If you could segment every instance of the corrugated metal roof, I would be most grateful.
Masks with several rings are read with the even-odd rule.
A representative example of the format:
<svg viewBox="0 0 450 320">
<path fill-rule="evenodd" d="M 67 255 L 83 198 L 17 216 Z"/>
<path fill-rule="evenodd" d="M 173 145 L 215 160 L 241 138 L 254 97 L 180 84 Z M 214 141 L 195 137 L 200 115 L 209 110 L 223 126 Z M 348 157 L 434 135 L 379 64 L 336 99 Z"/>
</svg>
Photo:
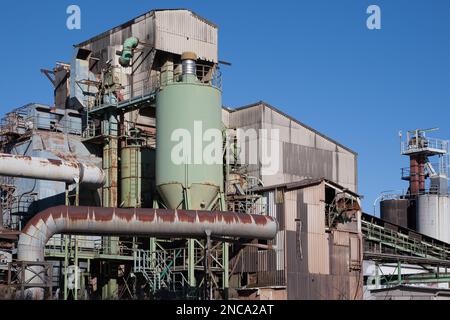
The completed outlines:
<svg viewBox="0 0 450 320">
<path fill-rule="evenodd" d="M 218 52 L 217 48 L 218 42 L 218 35 L 217 28 L 207 24 L 201 19 L 190 11 L 186 10 L 180 10 L 178 11 L 157 11 L 154 18 L 155 30 L 155 48 L 166 52 L 170 52 L 181 55 L 184 51 L 191 51 L 195 52 L 200 60 L 218 62 Z"/>
<path fill-rule="evenodd" d="M 284 189 L 288 190 L 299 189 L 320 184 L 320 183 L 324 182 L 339 189 L 341 189 L 356 197 L 361 197 L 358 194 L 330 180 L 322 178 L 316 179 L 304 179 L 297 181 L 293 182 L 267 186 L 255 188 L 250 191 L 257 192 L 261 192 L 268 191 L 276 189 Z"/>
<path fill-rule="evenodd" d="M 78 44 L 74 45 L 74 47 L 82 47 L 94 41 L 110 35 L 127 27 L 145 18 L 147 18 L 155 14 L 155 12 L 168 11 L 188 11 L 196 17 L 207 24 L 217 29 L 218 29 L 218 26 L 212 22 L 202 17 L 191 10 L 182 8 L 175 8 L 173 9 L 156 9 L 149 11 L 134 18 L 128 21 L 110 29 L 91 38 Z"/>
<path fill-rule="evenodd" d="M 269 108 L 277 112 L 286 117 L 292 121 L 312 131 L 318 135 L 324 138 L 346 150 L 356 156 L 359 155 L 353 150 L 331 138 L 318 131 L 307 125 L 292 117 L 275 107 L 271 105 L 266 102 L 261 100 L 261 101 L 240 107 L 236 108 L 233 108 L 223 107 L 230 112 L 234 112 L 254 107 L 259 106 L 264 106 Z"/>
</svg>

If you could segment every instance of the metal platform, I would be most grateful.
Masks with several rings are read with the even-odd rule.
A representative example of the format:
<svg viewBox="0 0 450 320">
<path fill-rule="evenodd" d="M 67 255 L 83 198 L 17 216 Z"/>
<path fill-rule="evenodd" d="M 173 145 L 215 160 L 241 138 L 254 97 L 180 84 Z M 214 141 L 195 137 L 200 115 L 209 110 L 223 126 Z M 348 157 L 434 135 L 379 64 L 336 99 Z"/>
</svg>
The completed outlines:
<svg viewBox="0 0 450 320">
<path fill-rule="evenodd" d="M 450 282 L 450 244 L 441 241 L 424 235 L 403 227 L 389 223 L 379 218 L 363 213 L 362 216 L 362 230 L 364 241 L 364 260 L 374 262 L 376 267 L 378 285 L 393 286 L 391 285 L 430 283 Z M 410 265 L 418 266 L 421 273 L 409 274 L 403 274 L 402 269 L 406 266 L 412 266 Z M 388 266 L 394 268 L 392 273 L 388 274 L 382 274 L 381 266 Z"/>
</svg>

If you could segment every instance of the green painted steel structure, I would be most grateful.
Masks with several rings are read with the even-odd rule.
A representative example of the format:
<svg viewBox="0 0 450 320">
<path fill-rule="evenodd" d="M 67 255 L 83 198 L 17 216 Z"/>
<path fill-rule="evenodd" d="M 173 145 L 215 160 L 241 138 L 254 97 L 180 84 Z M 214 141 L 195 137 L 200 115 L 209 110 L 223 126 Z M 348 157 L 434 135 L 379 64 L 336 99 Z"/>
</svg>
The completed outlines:
<svg viewBox="0 0 450 320">
<path fill-rule="evenodd" d="M 155 152 L 149 148 L 142 147 L 137 145 L 138 146 L 128 146 L 121 149 L 121 157 L 120 161 L 121 167 L 120 177 L 121 185 L 120 192 L 121 206 L 126 208 L 143 207 L 147 204 L 151 203 L 152 182 L 151 181 L 152 165 L 154 162 Z"/>
<path fill-rule="evenodd" d="M 194 74 L 183 74 L 181 79 L 175 80 L 172 68 L 166 68 L 166 72 L 161 75 L 165 80 L 156 96 L 157 140 L 156 167 L 156 187 L 166 207 L 173 209 L 210 210 L 217 205 L 220 211 L 225 209 L 223 190 L 224 181 L 223 172 L 223 154 L 222 115 L 221 90 L 211 83 L 200 82 Z M 197 287 L 198 283 L 195 274 L 195 259 L 196 245 L 194 239 L 187 239 L 188 265 L 187 275 L 190 288 Z M 222 287 L 226 298 L 228 287 L 228 262 L 229 246 L 225 242 L 222 247 L 222 253 L 225 263 L 222 274 Z"/>
<path fill-rule="evenodd" d="M 207 146 L 211 146 L 215 142 L 219 145 L 220 151 L 219 157 L 222 162 L 222 140 L 221 99 L 221 91 L 211 85 L 198 82 L 193 75 L 184 75 L 182 81 L 170 83 L 163 87 L 157 95 L 157 109 L 156 113 L 158 129 L 157 134 L 156 179 L 157 188 L 166 206 L 173 209 L 180 208 L 196 210 L 208 210 L 223 189 L 223 172 L 222 163 L 210 163 L 209 155 L 215 156 L 214 152 L 208 153 Z M 220 133 L 218 142 L 214 133 Z M 210 141 L 206 139 L 213 137 Z"/>
<path fill-rule="evenodd" d="M 364 260 L 373 261 L 376 266 L 377 275 L 375 280 L 378 285 L 392 286 L 404 284 L 417 284 L 447 282 L 450 277 L 450 248 L 448 244 L 429 238 L 423 238 L 412 237 L 397 230 L 380 225 L 379 219 L 366 214 L 362 214 L 361 229 L 365 243 Z M 403 265 L 416 265 L 422 267 L 424 273 L 414 274 L 402 273 Z M 380 274 L 382 265 L 395 265 L 397 266 L 392 274 Z"/>
</svg>

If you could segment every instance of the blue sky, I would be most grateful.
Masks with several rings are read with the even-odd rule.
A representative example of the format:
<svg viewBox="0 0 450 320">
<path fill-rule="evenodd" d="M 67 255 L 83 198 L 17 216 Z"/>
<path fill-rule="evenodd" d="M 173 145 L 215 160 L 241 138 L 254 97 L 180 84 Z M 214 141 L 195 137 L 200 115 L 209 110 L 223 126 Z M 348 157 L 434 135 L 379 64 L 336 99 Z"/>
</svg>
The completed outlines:
<svg viewBox="0 0 450 320">
<path fill-rule="evenodd" d="M 406 189 L 406 184 L 399 179 L 400 168 L 408 164 L 399 154 L 398 131 L 417 128 L 440 127 L 437 137 L 450 138 L 448 122 L 450 115 L 450 0 L 358 0 L 234 1 L 145 1 L 139 0 L 111 1 L 25 1 L 17 0 L 3 5 L 0 15 L 1 44 L 0 114 L 30 102 L 53 103 L 51 83 L 39 72 L 39 68 L 51 68 L 56 61 L 70 61 L 73 45 L 154 8 L 186 8 L 191 9 L 219 25 L 219 59 L 231 62 L 232 67 L 223 67 L 224 79 L 224 105 L 235 107 L 264 100 L 358 152 L 359 191 L 364 197 L 363 204 L 366 211 L 372 212 L 372 203 L 382 190 Z M 71 4 L 78 4 L 83 12 L 81 30 L 67 30 L 66 25 L 66 7 Z M 371 4 L 379 5 L 382 13 L 382 29 L 370 31 L 366 27 L 366 8 Z"/>
</svg>

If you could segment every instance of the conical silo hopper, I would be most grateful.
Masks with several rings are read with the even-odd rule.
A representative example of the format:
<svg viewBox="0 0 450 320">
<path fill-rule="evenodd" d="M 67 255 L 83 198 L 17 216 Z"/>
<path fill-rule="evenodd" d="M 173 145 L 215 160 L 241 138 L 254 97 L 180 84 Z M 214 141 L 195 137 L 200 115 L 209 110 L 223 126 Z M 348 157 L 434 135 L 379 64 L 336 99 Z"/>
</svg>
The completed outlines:
<svg viewBox="0 0 450 320">
<path fill-rule="evenodd" d="M 215 202 L 223 188 L 223 180 L 222 151 L 221 90 L 212 80 L 212 69 L 206 74 L 197 75 L 196 55 L 192 53 L 183 53 L 182 58 L 182 70 L 179 76 L 174 68 L 168 68 L 162 76 L 161 88 L 157 95 L 157 107 L 156 114 L 157 128 L 156 181 L 157 189 L 166 207 L 172 209 L 208 210 Z M 220 154 L 220 163 L 204 157 L 204 151 L 208 156 L 208 148 L 213 142 L 211 135 L 215 133 L 221 141 L 216 141 L 216 152 Z"/>
</svg>

